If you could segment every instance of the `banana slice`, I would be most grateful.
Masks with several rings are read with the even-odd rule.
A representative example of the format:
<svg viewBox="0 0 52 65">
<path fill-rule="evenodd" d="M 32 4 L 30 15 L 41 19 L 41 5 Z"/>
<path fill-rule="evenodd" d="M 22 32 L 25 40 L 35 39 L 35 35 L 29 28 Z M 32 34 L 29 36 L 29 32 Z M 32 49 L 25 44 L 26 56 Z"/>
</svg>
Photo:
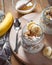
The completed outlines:
<svg viewBox="0 0 52 65">
<path fill-rule="evenodd" d="M 50 59 L 52 59 L 52 52 L 50 56 L 47 57 Z"/>
<path fill-rule="evenodd" d="M 40 26 L 36 25 L 32 26 L 31 29 L 32 33 L 33 33 L 38 36 L 39 35 L 42 33 Z"/>
<path fill-rule="evenodd" d="M 51 47 L 46 47 L 43 51 L 43 55 L 49 57 L 51 55 L 52 51 Z"/>
<path fill-rule="evenodd" d="M 30 30 L 31 30 L 31 27 L 34 26 L 35 22 L 30 22 L 29 24 L 28 22 L 27 29 Z"/>
</svg>

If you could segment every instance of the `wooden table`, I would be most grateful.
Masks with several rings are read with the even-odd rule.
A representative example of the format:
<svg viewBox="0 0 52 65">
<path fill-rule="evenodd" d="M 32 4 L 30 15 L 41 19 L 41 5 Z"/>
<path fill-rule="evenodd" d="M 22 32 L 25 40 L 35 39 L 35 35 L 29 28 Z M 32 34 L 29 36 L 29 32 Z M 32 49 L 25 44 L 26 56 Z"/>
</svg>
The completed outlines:
<svg viewBox="0 0 52 65">
<path fill-rule="evenodd" d="M 18 18 L 24 15 L 20 14 L 17 12 L 15 10 L 12 6 L 12 0 L 4 0 L 5 6 L 5 13 L 9 12 L 10 11 L 13 15 L 15 19 L 17 17 Z M 37 3 L 36 10 L 32 11 L 35 12 L 41 12 L 42 10 L 43 9 L 48 6 L 50 5 L 48 4 L 51 2 L 48 2 L 52 0 L 40 0 L 36 0 L 38 4 Z M 11 61 L 12 65 L 22 65 L 24 64 L 20 63 L 20 61 L 15 59 L 15 58 L 12 54 L 11 59 Z M 52 1 L 51 3 L 52 6 Z"/>
</svg>

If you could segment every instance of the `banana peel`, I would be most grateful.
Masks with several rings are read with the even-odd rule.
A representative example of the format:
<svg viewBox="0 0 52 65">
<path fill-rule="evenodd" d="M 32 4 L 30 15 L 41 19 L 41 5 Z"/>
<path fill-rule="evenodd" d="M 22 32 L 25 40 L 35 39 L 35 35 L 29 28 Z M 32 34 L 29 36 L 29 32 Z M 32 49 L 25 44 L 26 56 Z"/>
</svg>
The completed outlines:
<svg viewBox="0 0 52 65">
<path fill-rule="evenodd" d="M 10 12 L 6 14 L 6 16 L 2 22 L 1 24 L 0 22 L 0 38 L 2 36 L 9 30 L 13 23 L 14 19 L 11 13 Z"/>
</svg>

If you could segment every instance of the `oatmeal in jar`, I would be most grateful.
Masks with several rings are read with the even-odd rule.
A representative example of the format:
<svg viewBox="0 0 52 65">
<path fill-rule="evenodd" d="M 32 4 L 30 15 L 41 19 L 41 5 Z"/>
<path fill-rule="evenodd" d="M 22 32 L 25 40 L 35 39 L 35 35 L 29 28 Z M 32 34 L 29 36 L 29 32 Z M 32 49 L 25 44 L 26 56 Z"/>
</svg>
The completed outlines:
<svg viewBox="0 0 52 65">
<path fill-rule="evenodd" d="M 37 24 L 34 23 L 36 22 L 29 22 L 31 23 L 27 23 L 26 27 L 25 25 L 22 31 L 22 45 L 25 51 L 29 52 L 30 53 L 36 53 L 40 51 L 43 47 L 44 45 L 43 41 L 44 37 L 44 35 L 42 31 L 42 28 Z"/>
<path fill-rule="evenodd" d="M 43 10 L 45 11 L 43 11 L 40 21 L 41 19 L 41 23 L 40 23 L 43 28 L 45 33 L 50 34 L 52 34 L 52 6 L 49 7 Z"/>
</svg>

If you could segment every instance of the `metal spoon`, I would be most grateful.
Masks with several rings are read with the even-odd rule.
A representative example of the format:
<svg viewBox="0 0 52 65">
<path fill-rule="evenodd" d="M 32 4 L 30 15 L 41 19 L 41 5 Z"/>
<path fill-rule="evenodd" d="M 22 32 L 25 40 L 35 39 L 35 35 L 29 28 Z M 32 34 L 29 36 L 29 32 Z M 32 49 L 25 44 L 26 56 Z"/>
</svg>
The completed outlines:
<svg viewBox="0 0 52 65">
<path fill-rule="evenodd" d="M 14 28 L 16 32 L 16 39 L 15 50 L 14 50 L 17 54 L 18 50 L 18 49 L 20 45 L 20 43 L 18 43 L 18 33 L 20 29 L 20 23 L 18 19 L 16 18 L 14 21 Z"/>
</svg>

